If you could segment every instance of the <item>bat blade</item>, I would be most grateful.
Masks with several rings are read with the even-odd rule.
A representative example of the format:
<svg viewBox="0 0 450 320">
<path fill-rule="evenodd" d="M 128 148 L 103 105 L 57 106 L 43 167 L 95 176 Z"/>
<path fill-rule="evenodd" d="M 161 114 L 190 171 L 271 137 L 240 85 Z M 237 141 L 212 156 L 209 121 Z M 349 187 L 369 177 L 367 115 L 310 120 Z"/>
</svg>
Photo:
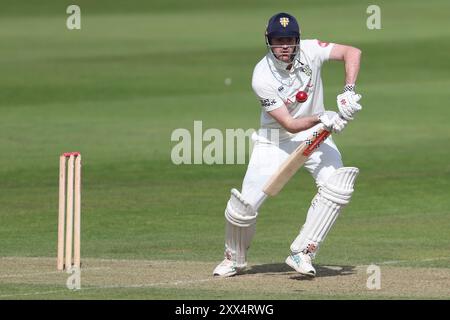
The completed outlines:
<svg viewBox="0 0 450 320">
<path fill-rule="evenodd" d="M 273 196 L 277 195 L 291 178 L 303 165 L 316 148 L 331 134 L 323 125 L 309 137 L 305 142 L 301 143 L 283 163 L 277 171 L 271 177 L 264 187 L 263 191 L 266 195 Z"/>
</svg>

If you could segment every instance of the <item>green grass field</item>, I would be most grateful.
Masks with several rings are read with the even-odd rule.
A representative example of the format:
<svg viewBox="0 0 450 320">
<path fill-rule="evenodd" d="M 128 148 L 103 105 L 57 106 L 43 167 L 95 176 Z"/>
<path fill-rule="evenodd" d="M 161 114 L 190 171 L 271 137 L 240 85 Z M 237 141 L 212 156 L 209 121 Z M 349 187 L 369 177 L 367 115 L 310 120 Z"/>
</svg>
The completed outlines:
<svg viewBox="0 0 450 320">
<path fill-rule="evenodd" d="M 450 33 L 448 19 L 449 1 L 378 1 L 382 15 L 382 30 L 367 30 L 366 25 L 368 1 L 162 1 L 58 1 L 1 2 L 0 19 L 0 299 L 412 299 L 450 299 L 450 150 L 449 69 Z M 257 231 L 249 253 L 249 273 L 230 279 L 213 279 L 210 272 L 223 257 L 224 209 L 231 187 L 240 188 L 247 165 L 173 165 L 170 158 L 172 130 L 180 127 L 193 131 L 193 120 L 203 120 L 203 128 L 258 128 L 260 109 L 249 84 L 254 66 L 266 52 L 263 35 L 267 18 L 279 11 L 288 11 L 299 18 L 304 37 L 353 45 L 363 49 L 363 58 L 358 83 L 364 109 L 342 135 L 335 137 L 346 165 L 361 168 L 352 202 L 338 219 L 317 257 L 319 276 L 312 281 L 304 281 L 283 264 L 290 244 L 296 235 L 315 192 L 312 179 L 302 170 L 278 197 L 268 200 L 260 212 Z M 82 289 L 74 292 L 65 288 L 67 274 L 56 272 L 56 254 L 58 191 L 58 155 L 65 151 L 81 151 L 83 158 L 82 231 Z M 323 69 L 326 106 L 335 111 L 335 96 L 343 88 L 343 64 L 328 62 Z M 370 291 L 366 288 L 366 266 L 373 262 L 382 268 L 382 290 Z M 73 3 L 81 5 L 82 29 L 72 31 L 66 30 L 66 6 Z M 224 84 L 226 78 L 232 79 L 231 85 Z"/>
</svg>

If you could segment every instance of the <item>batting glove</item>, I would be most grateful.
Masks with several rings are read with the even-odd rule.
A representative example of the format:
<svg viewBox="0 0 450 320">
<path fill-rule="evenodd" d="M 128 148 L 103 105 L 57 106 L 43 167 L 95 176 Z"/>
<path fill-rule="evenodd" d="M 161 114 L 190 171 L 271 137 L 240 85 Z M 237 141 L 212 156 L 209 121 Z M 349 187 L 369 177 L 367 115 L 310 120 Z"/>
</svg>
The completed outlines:
<svg viewBox="0 0 450 320">
<path fill-rule="evenodd" d="M 343 93 L 337 96 L 337 104 L 339 111 L 344 119 L 348 121 L 353 120 L 356 113 L 362 109 L 362 106 L 357 102 L 361 99 L 361 95 L 354 92 L 354 85 L 345 85 Z"/>
<path fill-rule="evenodd" d="M 319 121 L 323 123 L 328 130 L 338 134 L 343 131 L 343 129 L 347 126 L 348 122 L 342 118 L 339 114 L 333 111 L 326 111 L 319 115 Z"/>
</svg>

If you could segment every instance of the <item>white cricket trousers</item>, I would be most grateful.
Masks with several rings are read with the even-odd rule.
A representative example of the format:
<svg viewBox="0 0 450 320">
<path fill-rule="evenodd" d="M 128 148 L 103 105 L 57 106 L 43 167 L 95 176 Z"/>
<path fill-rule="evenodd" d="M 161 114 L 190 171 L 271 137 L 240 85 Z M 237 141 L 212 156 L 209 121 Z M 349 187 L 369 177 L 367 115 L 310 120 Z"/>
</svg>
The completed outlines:
<svg viewBox="0 0 450 320">
<path fill-rule="evenodd" d="M 262 204 L 264 198 L 263 189 L 265 185 L 270 178 L 278 169 L 281 165 L 297 147 L 317 129 L 319 125 L 297 134 L 290 139 L 279 142 L 279 145 L 261 137 L 255 134 L 252 137 L 254 145 L 247 170 L 243 182 L 241 194 L 245 200 L 251 204 L 256 212 Z M 343 166 L 340 153 L 330 135 L 308 159 L 303 166 L 313 177 L 318 187 L 323 185 L 333 173 L 337 169 Z M 296 180 L 296 174 L 291 178 Z"/>
</svg>

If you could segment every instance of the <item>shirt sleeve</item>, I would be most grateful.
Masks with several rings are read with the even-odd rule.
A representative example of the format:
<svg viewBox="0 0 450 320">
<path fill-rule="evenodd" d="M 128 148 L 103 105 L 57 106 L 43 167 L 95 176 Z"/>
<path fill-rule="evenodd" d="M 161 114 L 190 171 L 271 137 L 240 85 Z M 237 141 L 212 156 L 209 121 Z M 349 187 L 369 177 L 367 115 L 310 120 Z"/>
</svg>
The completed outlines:
<svg viewBox="0 0 450 320">
<path fill-rule="evenodd" d="M 313 40 L 305 40 L 301 41 L 301 46 L 302 46 L 312 55 L 313 59 L 317 61 L 320 65 L 329 60 L 331 51 L 334 45 L 334 43 L 326 42 L 316 39 L 311 39 Z"/>
<path fill-rule="evenodd" d="M 275 89 L 271 87 L 269 83 L 265 83 L 261 78 L 254 74 L 252 81 L 252 86 L 253 90 L 256 95 L 261 106 L 266 112 L 272 111 L 284 105 L 284 101 L 280 97 Z"/>
</svg>

